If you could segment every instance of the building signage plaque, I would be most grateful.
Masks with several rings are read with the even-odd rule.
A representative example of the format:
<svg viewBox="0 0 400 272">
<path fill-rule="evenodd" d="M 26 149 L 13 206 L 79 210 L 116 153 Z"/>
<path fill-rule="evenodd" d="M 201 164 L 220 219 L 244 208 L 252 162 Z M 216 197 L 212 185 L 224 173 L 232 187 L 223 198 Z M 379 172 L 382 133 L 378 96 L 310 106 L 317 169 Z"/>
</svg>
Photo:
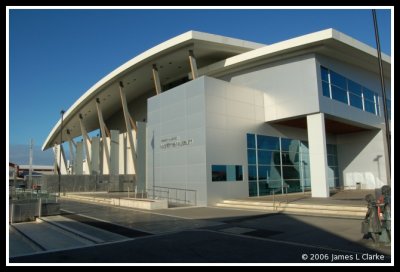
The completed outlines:
<svg viewBox="0 0 400 272">
<path fill-rule="evenodd" d="M 172 136 L 174 137 L 170 137 L 161 139 L 161 142 L 160 147 L 162 150 L 166 150 L 166 149 L 182 147 L 187 146 L 193 143 L 193 139 L 191 139 L 181 140 L 179 136 Z"/>
</svg>

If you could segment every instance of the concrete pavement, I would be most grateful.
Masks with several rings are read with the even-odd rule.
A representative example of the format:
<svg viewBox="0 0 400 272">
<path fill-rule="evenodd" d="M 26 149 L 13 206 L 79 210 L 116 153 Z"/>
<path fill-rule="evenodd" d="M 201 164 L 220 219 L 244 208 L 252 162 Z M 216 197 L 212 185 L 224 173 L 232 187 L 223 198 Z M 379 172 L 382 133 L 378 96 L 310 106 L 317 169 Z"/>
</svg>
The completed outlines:
<svg viewBox="0 0 400 272">
<path fill-rule="evenodd" d="M 134 240 L 78 249 L 11 258 L 9 262 L 56 262 L 63 261 L 69 263 L 81 262 L 130 263 L 164 263 L 182 262 L 186 263 L 199 262 L 213 263 L 217 262 L 230 263 L 267 263 L 308 262 L 321 261 L 325 263 L 334 262 L 357 262 L 361 263 L 370 262 L 385 263 L 390 262 L 390 247 L 374 247 L 370 241 L 363 240 L 360 231 L 360 219 L 345 219 L 248 211 L 217 208 L 180 208 L 152 211 L 144 211 L 62 200 L 62 208 L 81 217 L 101 222 L 110 222 L 111 227 L 115 224 L 120 227 L 148 233 L 150 235 L 133 238 Z M 311 260 L 318 256 L 326 259 Z"/>
</svg>

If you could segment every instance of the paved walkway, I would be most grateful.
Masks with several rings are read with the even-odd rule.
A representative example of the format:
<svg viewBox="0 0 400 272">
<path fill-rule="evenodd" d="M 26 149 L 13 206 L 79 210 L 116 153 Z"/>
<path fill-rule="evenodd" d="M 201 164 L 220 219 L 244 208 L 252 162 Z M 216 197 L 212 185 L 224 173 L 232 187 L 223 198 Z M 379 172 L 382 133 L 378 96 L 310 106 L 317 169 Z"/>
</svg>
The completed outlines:
<svg viewBox="0 0 400 272">
<path fill-rule="evenodd" d="M 335 263 L 354 262 L 362 264 L 369 263 L 391 263 L 391 247 L 373 245 L 371 240 L 363 240 L 360 231 L 360 225 L 362 220 L 286 214 L 257 211 L 236 210 L 212 207 L 184 207 L 152 211 L 146 211 L 61 199 L 61 209 L 73 215 L 82 222 L 100 227 L 107 224 L 109 232 L 119 228 L 127 228 L 133 231 L 146 232 L 147 236 L 135 237 L 128 241 L 69 250 L 16 257 L 9 260 L 14 263 L 88 263 L 92 262 L 103 263 L 287 263 L 308 263 L 312 262 Z M 330 199 L 312 198 L 310 194 L 295 194 L 275 196 L 275 201 L 286 201 L 290 202 L 335 205 L 365 205 L 364 196 L 369 193 L 375 193 L 371 190 L 354 190 L 334 193 Z M 272 201 L 272 196 L 245 198 L 251 201 Z M 316 256 L 323 256 L 325 260 L 311 260 Z M 107 196 L 115 197 L 115 193 Z M 97 194 L 102 197 L 106 195 Z"/>
<path fill-rule="evenodd" d="M 287 263 L 292 262 L 299 263 L 322 262 L 327 263 L 336 262 L 381 263 L 390 262 L 390 247 L 374 247 L 370 241 L 363 240 L 360 231 L 360 220 L 352 219 L 327 218 L 296 215 L 277 214 L 253 211 L 241 211 L 218 208 L 204 207 L 179 208 L 154 211 L 145 211 L 65 200 L 62 200 L 62 208 L 93 221 L 108 222 L 136 230 L 148 232 L 150 235 L 134 238 L 130 241 L 121 242 L 78 249 L 53 252 L 11 258 L 10 262 L 17 263 L 58 263 L 102 262 L 109 263 L 253 263 Z M 319 254 L 327 260 L 311 260 Z M 374 259 L 361 259 L 369 257 Z"/>
<path fill-rule="evenodd" d="M 300 193 L 280 194 L 272 196 L 273 195 L 266 196 L 254 197 L 242 198 L 248 201 L 261 201 L 272 202 L 272 201 L 293 203 L 325 205 L 341 205 L 348 206 L 346 205 L 355 206 L 366 206 L 365 196 L 368 194 L 372 194 L 375 195 L 375 190 L 345 190 L 341 191 L 331 191 L 331 196 L 328 198 L 321 198 L 311 197 L 311 192 Z"/>
</svg>

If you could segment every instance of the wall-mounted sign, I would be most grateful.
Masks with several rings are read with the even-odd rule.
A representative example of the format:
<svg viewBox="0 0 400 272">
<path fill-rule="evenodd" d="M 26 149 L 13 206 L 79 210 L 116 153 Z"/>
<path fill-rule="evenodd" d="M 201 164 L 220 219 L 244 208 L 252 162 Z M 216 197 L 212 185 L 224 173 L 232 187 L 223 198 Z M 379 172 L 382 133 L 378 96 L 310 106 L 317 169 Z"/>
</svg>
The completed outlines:
<svg viewBox="0 0 400 272">
<path fill-rule="evenodd" d="M 179 136 L 175 136 L 173 137 L 161 139 L 161 141 L 160 148 L 164 150 L 171 148 L 174 148 L 181 147 L 189 145 L 193 143 L 193 139 L 181 140 Z"/>
</svg>

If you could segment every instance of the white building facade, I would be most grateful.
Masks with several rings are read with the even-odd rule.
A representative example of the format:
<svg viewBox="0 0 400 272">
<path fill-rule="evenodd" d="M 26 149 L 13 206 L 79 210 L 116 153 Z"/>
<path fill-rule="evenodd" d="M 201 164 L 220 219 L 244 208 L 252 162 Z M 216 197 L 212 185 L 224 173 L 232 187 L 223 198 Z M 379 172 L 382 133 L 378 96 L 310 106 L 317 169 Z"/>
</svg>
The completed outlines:
<svg viewBox="0 0 400 272">
<path fill-rule="evenodd" d="M 71 157 L 75 158 L 74 174 L 108 174 L 113 175 L 134 174 L 138 186 L 145 189 L 151 194 L 164 191 L 184 194 L 185 200 L 201 206 L 212 205 L 223 199 L 296 192 L 311 191 L 313 197 L 328 197 L 331 188 L 354 189 L 370 189 L 379 188 L 390 180 L 381 90 L 377 63 L 376 50 L 332 29 L 328 29 L 271 45 L 264 45 L 198 32 L 185 33 L 149 50 L 112 72 L 83 95 L 67 112 L 63 126 L 57 123 L 42 148 L 59 146 L 60 131 L 70 143 Z M 383 55 L 385 79 L 389 110 L 391 96 L 390 57 Z M 90 139 L 85 132 L 100 129 L 102 135 Z M 83 141 L 75 143 L 73 138 L 83 135 Z"/>
</svg>

